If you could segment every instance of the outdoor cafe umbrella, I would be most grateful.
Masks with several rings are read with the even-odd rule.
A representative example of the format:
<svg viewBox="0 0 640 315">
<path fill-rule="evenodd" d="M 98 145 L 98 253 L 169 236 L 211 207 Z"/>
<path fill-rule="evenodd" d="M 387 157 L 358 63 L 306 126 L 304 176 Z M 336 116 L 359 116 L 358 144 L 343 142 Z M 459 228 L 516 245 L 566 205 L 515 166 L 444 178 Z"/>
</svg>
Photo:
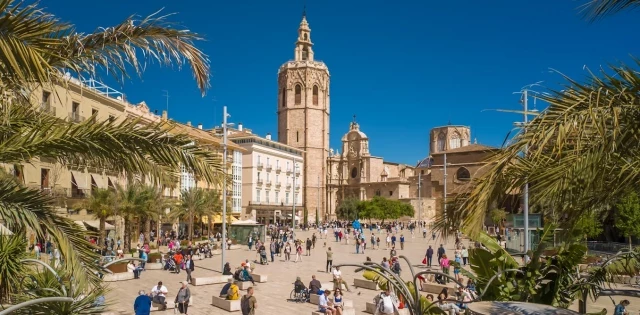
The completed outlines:
<svg viewBox="0 0 640 315">
<path fill-rule="evenodd" d="M 561 308 L 557 308 L 552 306 L 540 304 L 521 302 L 495 302 L 486 301 L 482 302 L 476 302 L 468 304 L 469 309 L 472 314 L 483 315 L 532 315 L 536 314 L 555 315 L 579 315 L 579 313 L 577 312 Z"/>
</svg>

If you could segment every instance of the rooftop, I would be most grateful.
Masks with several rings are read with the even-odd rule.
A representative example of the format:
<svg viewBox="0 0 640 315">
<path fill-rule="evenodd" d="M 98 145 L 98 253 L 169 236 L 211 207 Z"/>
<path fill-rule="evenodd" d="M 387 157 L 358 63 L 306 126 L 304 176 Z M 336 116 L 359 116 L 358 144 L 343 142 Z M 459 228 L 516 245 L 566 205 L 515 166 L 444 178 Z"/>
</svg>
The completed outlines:
<svg viewBox="0 0 640 315">
<path fill-rule="evenodd" d="M 435 155 L 440 155 L 446 153 L 448 154 L 453 153 L 480 152 L 483 151 L 492 151 L 499 150 L 499 148 L 492 147 L 484 145 L 478 144 L 472 144 L 465 146 L 440 152 L 432 154 Z"/>
</svg>

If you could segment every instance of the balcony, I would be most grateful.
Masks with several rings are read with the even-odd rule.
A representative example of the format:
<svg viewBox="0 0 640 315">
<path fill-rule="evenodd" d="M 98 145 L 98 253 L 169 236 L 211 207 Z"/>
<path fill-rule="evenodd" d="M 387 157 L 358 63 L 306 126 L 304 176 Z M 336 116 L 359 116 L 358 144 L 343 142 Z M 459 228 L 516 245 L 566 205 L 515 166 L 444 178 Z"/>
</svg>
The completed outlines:
<svg viewBox="0 0 640 315">
<path fill-rule="evenodd" d="M 258 179 L 257 181 L 257 185 L 260 186 L 264 185 L 263 184 L 263 180 L 262 179 Z"/>
<path fill-rule="evenodd" d="M 297 177 L 298 176 L 300 175 L 300 171 L 298 168 L 295 173 Z"/>
<path fill-rule="evenodd" d="M 272 165 L 268 164 L 267 166 L 266 164 L 266 171 L 269 172 L 272 170 Z"/>
<path fill-rule="evenodd" d="M 281 173 L 281 169 L 282 170 L 280 166 L 277 166 L 275 169 L 276 174 L 277 174 Z"/>
<path fill-rule="evenodd" d="M 291 190 L 292 185 L 291 184 L 287 184 L 286 186 L 286 190 Z"/>
<path fill-rule="evenodd" d="M 275 185 L 275 188 L 279 189 L 280 188 L 282 184 L 279 182 L 278 181 Z"/>
<path fill-rule="evenodd" d="M 296 185 L 296 191 L 300 190 L 300 185 Z"/>
<path fill-rule="evenodd" d="M 287 169 L 286 171 L 286 175 L 291 175 L 292 171 L 291 169 Z"/>
<path fill-rule="evenodd" d="M 80 112 L 71 112 L 69 115 L 70 120 L 73 122 L 79 123 L 85 120 L 85 117 L 82 116 L 78 113 Z"/>
<path fill-rule="evenodd" d="M 43 103 L 42 103 L 40 107 L 41 111 L 49 114 L 55 116 L 56 112 L 56 111 L 55 107 L 51 106 L 51 104 L 45 102 Z"/>
<path fill-rule="evenodd" d="M 266 186 L 269 187 L 272 185 L 272 182 L 269 180 L 266 181 Z"/>
<path fill-rule="evenodd" d="M 263 168 L 263 163 L 259 163 L 261 162 L 257 163 L 257 168 L 258 170 L 262 170 Z"/>
</svg>

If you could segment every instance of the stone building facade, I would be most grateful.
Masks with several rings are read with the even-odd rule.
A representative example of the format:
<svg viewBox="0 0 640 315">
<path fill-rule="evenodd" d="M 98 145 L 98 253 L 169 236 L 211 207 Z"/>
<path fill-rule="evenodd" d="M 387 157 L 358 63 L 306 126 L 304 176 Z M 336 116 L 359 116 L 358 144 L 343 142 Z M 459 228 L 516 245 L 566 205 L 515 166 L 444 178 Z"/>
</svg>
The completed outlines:
<svg viewBox="0 0 640 315">
<path fill-rule="evenodd" d="M 372 156 L 369 150 L 369 140 L 365 133 L 361 131 L 358 123 L 354 121 L 350 124 L 349 131 L 342 137 L 342 152 L 330 150 L 331 157 L 327 160 L 328 203 L 329 209 L 325 219 L 334 219 L 337 206 L 345 199 L 354 198 L 361 200 L 368 200 L 376 196 L 382 196 L 386 198 L 410 202 L 411 197 L 411 183 L 410 178 L 414 176 L 414 167 L 409 165 L 385 161 L 380 157 Z"/>
<path fill-rule="evenodd" d="M 242 167 L 242 194 L 243 198 L 242 207 L 242 219 L 251 219 L 266 224 L 290 221 L 293 211 L 295 216 L 299 222 L 303 214 L 304 197 L 301 192 L 301 185 L 304 181 L 301 171 L 304 167 L 303 152 L 296 148 L 273 141 L 270 134 L 263 138 L 253 133 L 248 129 L 243 130 L 241 124 L 238 129 L 229 135 L 229 139 L 244 149 Z"/>
<path fill-rule="evenodd" d="M 470 144 L 470 127 L 459 125 L 446 125 L 448 126 L 435 127 L 430 132 L 429 151 L 433 156 L 433 154 L 466 146 Z"/>
<path fill-rule="evenodd" d="M 324 216 L 326 205 L 326 190 L 325 186 L 326 162 L 328 157 L 329 141 L 329 121 L 330 111 L 329 72 L 327 67 L 323 62 L 315 60 L 311 35 L 311 30 L 304 14 L 298 30 L 298 36 L 294 51 L 294 59 L 283 64 L 278 70 L 278 100 L 277 104 L 278 126 L 278 142 L 303 150 L 304 158 L 302 190 L 304 206 L 308 211 L 308 222 L 315 222 L 315 208 L 319 208 L 320 217 Z"/>
</svg>

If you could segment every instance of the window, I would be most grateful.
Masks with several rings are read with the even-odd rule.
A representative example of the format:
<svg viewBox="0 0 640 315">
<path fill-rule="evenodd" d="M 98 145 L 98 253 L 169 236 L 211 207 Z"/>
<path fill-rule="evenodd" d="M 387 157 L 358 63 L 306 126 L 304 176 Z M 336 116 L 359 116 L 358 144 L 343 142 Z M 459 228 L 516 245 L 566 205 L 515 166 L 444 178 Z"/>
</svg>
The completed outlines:
<svg viewBox="0 0 640 315">
<path fill-rule="evenodd" d="M 282 105 L 280 106 L 285 107 L 286 107 L 286 88 L 282 88 L 281 99 L 281 103 Z"/>
<path fill-rule="evenodd" d="M 265 201 L 266 203 L 270 203 L 269 194 L 269 192 L 267 191 L 265 191 Z"/>
<path fill-rule="evenodd" d="M 260 172 L 257 172 L 257 180 L 260 181 Z"/>
<path fill-rule="evenodd" d="M 258 202 L 259 204 L 260 200 L 260 191 L 258 188 L 256 191 L 256 202 Z"/>
<path fill-rule="evenodd" d="M 41 189 L 45 189 L 49 188 L 49 180 L 50 170 L 45 168 L 42 168 L 41 171 Z"/>
<path fill-rule="evenodd" d="M 313 101 L 312 99 L 313 105 L 318 105 L 318 98 L 319 90 L 317 85 L 314 85 L 313 88 Z"/>
<path fill-rule="evenodd" d="M 296 105 L 300 105 L 301 103 L 301 85 L 297 84 L 295 87 L 295 103 Z"/>
<path fill-rule="evenodd" d="M 286 204 L 290 203 L 289 202 L 289 192 L 286 192 L 285 203 Z"/>
<path fill-rule="evenodd" d="M 92 109 L 92 121 L 95 121 L 93 122 L 97 121 L 98 111 L 97 109 Z"/>
<path fill-rule="evenodd" d="M 275 181 L 277 185 L 278 182 L 279 184 L 279 175 L 276 175 Z"/>
<path fill-rule="evenodd" d="M 460 147 L 461 146 L 461 142 L 460 135 L 456 132 L 454 132 L 450 140 L 449 148 L 451 149 L 455 149 Z"/>
<path fill-rule="evenodd" d="M 299 142 L 299 133 L 300 132 L 296 131 L 296 142 Z"/>
<path fill-rule="evenodd" d="M 438 136 L 437 141 L 437 152 L 441 152 L 445 150 L 445 135 L 442 133 L 441 132 Z"/>
<path fill-rule="evenodd" d="M 306 47 L 303 47 L 302 54 L 302 60 L 308 60 L 309 52 L 308 47 L 304 46 Z M 306 37 L 306 34 L 305 35 Z"/>
<path fill-rule="evenodd" d="M 267 182 L 269 182 L 270 174 L 271 173 L 265 173 L 267 174 L 266 177 Z"/>
<path fill-rule="evenodd" d="M 116 116 L 110 115 L 109 114 L 109 119 L 108 117 L 109 122 L 114 122 L 116 118 L 114 117 Z"/>
<path fill-rule="evenodd" d="M 308 39 L 308 34 L 306 33 L 304 33 L 303 37 L 306 42 Z"/>
<path fill-rule="evenodd" d="M 381 196 L 381 192 L 379 189 L 375 191 L 375 195 L 377 196 Z"/>
<path fill-rule="evenodd" d="M 50 97 L 51 93 L 47 91 L 43 91 L 42 94 L 42 103 L 45 104 L 50 105 Z"/>
<path fill-rule="evenodd" d="M 389 191 L 389 196 L 393 196 L 393 191 Z"/>
<path fill-rule="evenodd" d="M 358 171 L 356 167 L 353 167 L 351 171 L 351 176 L 352 178 L 356 178 L 358 173 Z"/>
<path fill-rule="evenodd" d="M 268 156 L 266 159 L 266 165 L 269 166 L 270 165 L 269 161 L 270 163 L 270 159 Z"/>
<path fill-rule="evenodd" d="M 277 203 L 278 203 L 279 199 L 279 192 L 276 191 L 275 194 L 275 198 L 274 202 Z"/>
<path fill-rule="evenodd" d="M 462 181 L 469 181 L 471 178 L 470 173 L 467 168 L 462 167 L 458 169 L 456 173 L 456 179 Z"/>
</svg>

